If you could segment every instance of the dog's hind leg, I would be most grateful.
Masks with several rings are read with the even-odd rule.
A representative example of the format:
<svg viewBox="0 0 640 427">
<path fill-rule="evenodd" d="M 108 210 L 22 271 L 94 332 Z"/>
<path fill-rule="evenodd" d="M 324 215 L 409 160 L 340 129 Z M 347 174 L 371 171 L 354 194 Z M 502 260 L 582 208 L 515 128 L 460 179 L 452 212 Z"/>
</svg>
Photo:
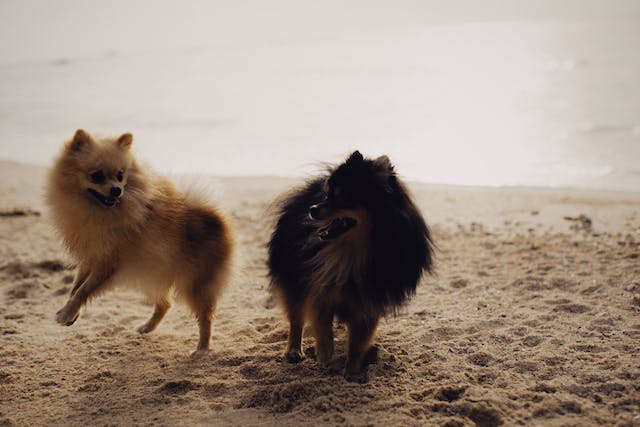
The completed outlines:
<svg viewBox="0 0 640 427">
<path fill-rule="evenodd" d="M 287 315 L 290 327 L 287 346 L 285 354 L 285 359 L 291 363 L 297 363 L 303 360 L 304 356 L 302 352 L 302 336 L 304 321 L 301 305 L 303 303 L 299 302 L 287 301 L 286 306 Z"/>
<path fill-rule="evenodd" d="M 196 352 L 208 351 L 210 345 L 212 330 L 212 322 L 213 314 L 215 310 L 215 304 L 211 304 L 210 306 L 202 308 L 196 316 L 198 321 L 199 327 L 199 340 Z"/>
<path fill-rule="evenodd" d="M 347 322 L 349 335 L 348 343 L 347 358 L 344 374 L 346 380 L 352 382 L 366 382 L 366 373 L 363 369 L 363 365 L 371 347 L 374 337 L 378 322 L 378 318 L 369 318 L 367 319 L 352 319 Z"/>
<path fill-rule="evenodd" d="M 171 304 L 166 296 L 162 296 L 155 302 L 154 311 L 150 319 L 145 323 L 137 328 L 136 329 L 138 333 L 145 334 L 151 332 L 156 329 L 156 328 L 163 318 L 171 306 Z"/>
<path fill-rule="evenodd" d="M 215 290 L 218 284 L 210 278 L 201 279 L 196 280 L 190 289 L 184 294 L 188 303 L 197 320 L 199 328 L 199 340 L 195 354 L 205 352 L 210 348 L 211 335 L 212 331 L 212 320 L 216 305 L 217 295 Z"/>
<path fill-rule="evenodd" d="M 73 324 L 77 319 L 81 308 L 88 300 L 96 295 L 107 286 L 113 275 L 113 270 L 106 270 L 101 272 L 95 271 L 89 274 L 85 281 L 80 285 L 76 287 L 75 291 L 63 308 L 56 313 L 56 321 L 62 325 L 69 326 Z"/>
</svg>

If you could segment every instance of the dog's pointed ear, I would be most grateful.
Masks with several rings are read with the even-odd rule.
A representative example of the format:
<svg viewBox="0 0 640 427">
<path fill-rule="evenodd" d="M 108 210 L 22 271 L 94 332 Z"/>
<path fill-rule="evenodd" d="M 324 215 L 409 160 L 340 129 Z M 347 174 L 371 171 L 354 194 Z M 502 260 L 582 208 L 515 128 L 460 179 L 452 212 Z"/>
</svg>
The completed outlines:
<svg viewBox="0 0 640 427">
<path fill-rule="evenodd" d="M 347 160 L 347 163 L 350 164 L 359 163 L 363 161 L 364 160 L 362 154 L 357 150 L 351 154 Z"/>
<path fill-rule="evenodd" d="M 119 147 L 123 149 L 129 149 L 131 146 L 133 142 L 133 137 L 131 133 L 125 133 L 119 137 L 117 141 L 116 141 Z"/>
<path fill-rule="evenodd" d="M 374 160 L 374 163 L 378 166 L 382 168 L 391 172 L 393 172 L 394 171 L 394 167 L 391 162 L 388 156 L 384 155 L 382 155 Z"/>
<path fill-rule="evenodd" d="M 374 160 L 374 164 L 378 167 L 377 170 L 379 175 L 384 181 L 384 187 L 388 194 L 393 193 L 394 189 L 397 184 L 397 180 L 394 168 L 388 156 L 382 155 Z"/>
<path fill-rule="evenodd" d="M 71 141 L 67 142 L 67 149 L 74 152 L 80 152 L 82 151 L 93 143 L 93 139 L 86 131 L 82 129 L 78 129 L 75 133 Z"/>
</svg>

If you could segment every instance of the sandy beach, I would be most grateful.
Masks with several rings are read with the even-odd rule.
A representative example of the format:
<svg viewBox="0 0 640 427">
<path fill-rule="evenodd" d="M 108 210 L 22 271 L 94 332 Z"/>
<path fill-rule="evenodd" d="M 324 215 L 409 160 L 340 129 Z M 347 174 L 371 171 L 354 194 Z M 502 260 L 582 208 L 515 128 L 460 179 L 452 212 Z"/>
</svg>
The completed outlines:
<svg viewBox="0 0 640 427">
<path fill-rule="evenodd" d="M 282 358 L 288 326 L 267 290 L 265 246 L 272 226 L 271 204 L 277 196 L 299 181 L 281 178 L 202 178 L 236 228 L 238 251 L 236 272 L 219 306 L 215 320 L 211 353 L 194 359 L 190 356 L 197 339 L 197 327 L 184 306 L 176 304 L 155 333 L 142 337 L 134 331 L 153 310 L 137 292 L 113 291 L 91 303 L 72 327 L 56 325 L 53 316 L 66 300 L 74 270 L 51 228 L 41 195 L 45 169 L 0 161 L 0 426 L 69 425 L 394 425 L 485 426 L 510 425 L 640 425 L 640 194 L 527 188 L 483 188 L 413 184 L 409 185 L 434 232 L 437 251 L 437 276 L 425 277 L 415 298 L 396 316 L 383 321 L 378 333 L 379 358 L 368 369 L 368 384 L 345 383 L 338 369 L 320 369 L 311 354 L 299 365 L 286 364 Z M 337 327 L 337 362 L 344 360 L 344 330 Z M 303 342 L 307 350 L 314 344 L 308 333 Z"/>
</svg>

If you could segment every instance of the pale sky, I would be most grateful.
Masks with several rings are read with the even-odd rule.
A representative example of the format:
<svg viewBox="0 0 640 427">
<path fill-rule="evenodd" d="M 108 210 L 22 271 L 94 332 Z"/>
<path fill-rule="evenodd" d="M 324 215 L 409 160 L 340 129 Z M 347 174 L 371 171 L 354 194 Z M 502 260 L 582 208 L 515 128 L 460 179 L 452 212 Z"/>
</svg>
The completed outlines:
<svg viewBox="0 0 640 427">
<path fill-rule="evenodd" d="M 231 39 L 235 46 L 240 42 L 293 43 L 300 41 L 324 40 L 356 33 L 478 21 L 515 20 L 557 20 L 640 19 L 640 0 L 451 0 L 446 2 L 434 0 L 386 1 L 372 0 L 338 1 L 279 0 L 273 1 L 227 1 L 91 0 L 1 0 L 0 5 L 0 63 L 5 63 L 96 56 L 111 52 L 130 53 L 202 47 L 224 44 Z"/>
</svg>

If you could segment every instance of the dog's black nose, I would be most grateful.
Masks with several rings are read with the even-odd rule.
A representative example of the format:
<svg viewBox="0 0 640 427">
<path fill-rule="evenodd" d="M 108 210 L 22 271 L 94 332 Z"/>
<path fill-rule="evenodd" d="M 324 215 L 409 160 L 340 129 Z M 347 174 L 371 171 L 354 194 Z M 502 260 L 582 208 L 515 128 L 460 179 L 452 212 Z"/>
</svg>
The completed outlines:
<svg viewBox="0 0 640 427">
<path fill-rule="evenodd" d="M 320 208 L 318 205 L 314 205 L 309 208 L 309 216 L 313 219 L 319 219 Z"/>
<path fill-rule="evenodd" d="M 115 187 L 115 186 L 110 188 L 110 195 L 114 197 L 119 197 L 122 193 L 122 189 L 119 187 Z"/>
</svg>

